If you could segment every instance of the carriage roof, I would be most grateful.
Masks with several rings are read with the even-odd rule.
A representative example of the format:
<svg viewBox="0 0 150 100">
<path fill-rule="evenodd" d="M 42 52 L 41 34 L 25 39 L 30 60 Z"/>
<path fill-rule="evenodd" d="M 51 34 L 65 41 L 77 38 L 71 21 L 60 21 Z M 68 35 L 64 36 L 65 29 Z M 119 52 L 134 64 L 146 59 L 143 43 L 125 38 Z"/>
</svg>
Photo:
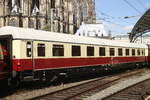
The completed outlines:
<svg viewBox="0 0 150 100">
<path fill-rule="evenodd" d="M 72 43 L 82 44 L 99 45 L 110 46 L 125 47 L 142 48 L 147 48 L 147 46 L 143 44 L 130 43 L 120 42 L 113 40 L 102 39 L 98 38 L 88 37 L 79 36 L 67 34 L 52 32 L 45 31 L 32 29 L 30 28 L 21 28 L 15 27 L 8 26 L 0 28 L 0 35 L 12 35 L 12 38 L 15 39 L 21 39 L 34 40 L 49 41 L 64 42 L 69 43 L 67 42 Z"/>
</svg>

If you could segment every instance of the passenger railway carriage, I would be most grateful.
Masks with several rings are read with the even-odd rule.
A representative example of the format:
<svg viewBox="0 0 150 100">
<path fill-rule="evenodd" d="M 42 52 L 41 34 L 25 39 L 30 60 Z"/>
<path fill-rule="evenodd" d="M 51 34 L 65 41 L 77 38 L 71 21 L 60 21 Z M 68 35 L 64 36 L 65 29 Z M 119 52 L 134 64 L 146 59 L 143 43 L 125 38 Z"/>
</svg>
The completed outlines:
<svg viewBox="0 0 150 100">
<path fill-rule="evenodd" d="M 104 70 L 113 69 L 113 68 L 117 69 L 129 67 L 146 65 L 148 61 L 148 48 L 145 44 L 125 43 L 117 42 L 110 40 L 86 37 L 56 33 L 36 30 L 32 29 L 19 28 L 9 27 L 4 27 L 0 29 L 0 80 L 4 79 L 9 78 L 22 81 L 22 80 L 31 79 L 54 80 L 53 79 L 62 75 L 67 76 L 71 75 L 86 74 L 93 73 L 93 74 L 101 72 Z"/>
</svg>

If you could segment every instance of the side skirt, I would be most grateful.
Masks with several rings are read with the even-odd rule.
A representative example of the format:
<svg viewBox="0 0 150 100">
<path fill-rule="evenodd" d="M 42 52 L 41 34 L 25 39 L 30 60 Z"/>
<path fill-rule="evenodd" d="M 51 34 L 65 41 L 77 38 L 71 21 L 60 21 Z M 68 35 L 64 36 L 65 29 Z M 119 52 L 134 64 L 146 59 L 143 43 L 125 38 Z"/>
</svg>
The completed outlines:
<svg viewBox="0 0 150 100">
<path fill-rule="evenodd" d="M 57 69 L 45 70 L 35 71 L 34 75 L 34 79 L 38 79 L 44 81 L 48 80 L 49 81 L 54 81 L 60 78 L 68 78 L 77 77 L 89 75 L 89 76 L 92 75 L 103 75 L 107 73 L 109 74 L 110 71 L 110 74 L 112 70 L 113 72 L 117 70 L 117 71 L 127 69 L 133 69 L 137 67 L 144 67 L 145 65 L 146 64 L 142 62 L 142 63 L 140 62 L 138 63 L 125 63 L 121 64 L 105 65 L 94 66 L 86 67 L 71 68 Z"/>
</svg>

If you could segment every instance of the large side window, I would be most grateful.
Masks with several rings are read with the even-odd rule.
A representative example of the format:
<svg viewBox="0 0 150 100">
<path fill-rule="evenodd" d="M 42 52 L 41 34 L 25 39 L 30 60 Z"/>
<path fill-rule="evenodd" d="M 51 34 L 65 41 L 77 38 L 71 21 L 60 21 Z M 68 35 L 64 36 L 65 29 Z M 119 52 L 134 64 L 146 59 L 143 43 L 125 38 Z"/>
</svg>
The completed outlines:
<svg viewBox="0 0 150 100">
<path fill-rule="evenodd" d="M 114 48 L 110 48 L 110 56 L 114 56 L 115 55 L 115 51 Z"/>
<path fill-rule="evenodd" d="M 81 50 L 80 46 L 72 46 L 72 56 L 81 56 Z"/>
<path fill-rule="evenodd" d="M 146 55 L 145 54 L 144 49 L 142 49 L 142 56 Z"/>
<path fill-rule="evenodd" d="M 118 56 L 122 56 L 123 55 L 122 50 L 122 48 L 118 48 Z"/>
<path fill-rule="evenodd" d="M 135 49 L 132 49 L 132 56 L 135 56 Z"/>
<path fill-rule="evenodd" d="M 37 46 L 38 54 L 39 58 L 40 56 L 43 57 L 45 56 L 45 44 L 39 43 L 38 44 L 38 48 Z"/>
<path fill-rule="evenodd" d="M 138 56 L 140 56 L 141 55 L 140 50 L 139 48 L 137 51 Z"/>
<path fill-rule="evenodd" d="M 145 50 L 143 50 L 143 54 L 145 57 Z"/>
<path fill-rule="evenodd" d="M 87 49 L 87 56 L 94 56 L 94 47 L 92 47 L 88 46 Z"/>
<path fill-rule="evenodd" d="M 126 56 L 129 56 L 129 49 L 126 49 Z"/>
<path fill-rule="evenodd" d="M 104 47 L 100 47 L 99 50 L 99 56 L 105 56 L 105 48 Z"/>
<path fill-rule="evenodd" d="M 53 56 L 64 56 L 64 46 L 62 45 L 53 45 Z"/>
<path fill-rule="evenodd" d="M 26 45 L 26 55 L 27 57 L 31 57 L 32 53 L 32 47 L 31 42 L 27 42 Z"/>
</svg>

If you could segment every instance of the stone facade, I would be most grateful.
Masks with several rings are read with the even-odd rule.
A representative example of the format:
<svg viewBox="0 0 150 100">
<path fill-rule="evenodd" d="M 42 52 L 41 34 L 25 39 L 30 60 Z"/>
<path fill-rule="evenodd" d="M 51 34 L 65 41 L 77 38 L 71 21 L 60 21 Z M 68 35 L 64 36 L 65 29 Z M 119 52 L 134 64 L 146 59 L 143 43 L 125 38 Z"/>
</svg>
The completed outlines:
<svg viewBox="0 0 150 100">
<path fill-rule="evenodd" d="M 0 27 L 5 26 L 10 26 L 23 27 L 48 30 L 49 31 L 59 32 L 68 33 L 72 34 L 76 32 L 77 28 L 78 29 L 82 22 L 91 24 L 96 22 L 95 5 L 95 0 L 1 0 L 0 3 Z"/>
</svg>

